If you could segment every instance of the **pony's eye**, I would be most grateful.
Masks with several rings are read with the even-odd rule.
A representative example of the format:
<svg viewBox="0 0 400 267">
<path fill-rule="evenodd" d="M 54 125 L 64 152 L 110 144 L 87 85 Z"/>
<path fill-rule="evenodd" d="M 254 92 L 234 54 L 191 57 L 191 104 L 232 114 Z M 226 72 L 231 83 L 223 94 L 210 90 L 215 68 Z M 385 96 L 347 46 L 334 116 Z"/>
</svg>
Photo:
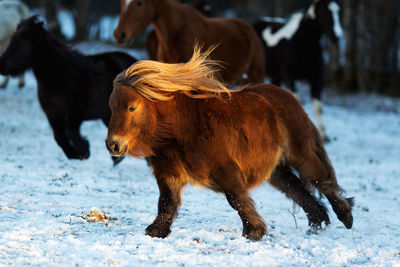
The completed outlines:
<svg viewBox="0 0 400 267">
<path fill-rule="evenodd" d="M 137 6 L 141 6 L 142 4 L 141 0 L 140 2 L 139 0 L 136 4 Z"/>
<path fill-rule="evenodd" d="M 136 107 L 130 106 L 128 108 L 129 113 L 130 112 L 134 112 L 136 109 Z"/>
</svg>

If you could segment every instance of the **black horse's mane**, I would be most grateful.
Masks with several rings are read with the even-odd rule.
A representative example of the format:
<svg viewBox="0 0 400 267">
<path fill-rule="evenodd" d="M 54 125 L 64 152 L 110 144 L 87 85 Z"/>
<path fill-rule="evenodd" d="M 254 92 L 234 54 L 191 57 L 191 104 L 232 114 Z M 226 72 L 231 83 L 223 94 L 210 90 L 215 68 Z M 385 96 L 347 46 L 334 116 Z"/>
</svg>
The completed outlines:
<svg viewBox="0 0 400 267">
<path fill-rule="evenodd" d="M 36 15 L 22 21 L 21 22 L 18 27 L 18 30 L 33 31 L 34 37 L 39 39 L 39 44 L 42 48 L 47 50 L 45 55 L 52 59 L 58 67 L 62 67 L 75 72 L 80 71 L 84 69 L 94 69 L 95 61 L 91 58 L 72 48 L 71 46 L 67 45 L 61 41 L 43 27 L 43 22 L 39 20 L 37 15 Z"/>
</svg>

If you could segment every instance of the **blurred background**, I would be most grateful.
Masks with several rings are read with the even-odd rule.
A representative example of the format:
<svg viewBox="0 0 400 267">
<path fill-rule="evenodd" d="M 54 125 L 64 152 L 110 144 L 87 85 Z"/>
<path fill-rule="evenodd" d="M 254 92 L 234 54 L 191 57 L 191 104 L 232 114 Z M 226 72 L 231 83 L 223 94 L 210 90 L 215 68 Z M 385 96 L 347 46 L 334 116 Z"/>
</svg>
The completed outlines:
<svg viewBox="0 0 400 267">
<path fill-rule="evenodd" d="M 341 8 L 341 22 L 345 33 L 338 47 L 332 46 L 327 38 L 323 38 L 324 55 L 326 66 L 326 85 L 340 92 L 375 92 L 400 97 L 400 65 L 399 61 L 400 53 L 400 0 L 336 0 Z M 116 0 L 25 0 L 24 2 L 36 13 L 41 14 L 46 21 L 49 30 L 69 43 L 76 43 L 86 41 L 96 41 L 114 43 L 112 33 L 117 24 L 120 10 L 120 1 Z M 266 16 L 287 18 L 295 11 L 305 9 L 311 4 L 311 0 L 216 0 L 212 1 L 198 0 L 183 0 L 181 1 L 193 5 L 197 5 L 201 2 L 208 4 L 207 15 L 222 17 L 239 17 L 253 24 L 259 17 Z M 146 31 L 135 39 L 129 46 L 136 48 L 143 48 Z"/>
</svg>

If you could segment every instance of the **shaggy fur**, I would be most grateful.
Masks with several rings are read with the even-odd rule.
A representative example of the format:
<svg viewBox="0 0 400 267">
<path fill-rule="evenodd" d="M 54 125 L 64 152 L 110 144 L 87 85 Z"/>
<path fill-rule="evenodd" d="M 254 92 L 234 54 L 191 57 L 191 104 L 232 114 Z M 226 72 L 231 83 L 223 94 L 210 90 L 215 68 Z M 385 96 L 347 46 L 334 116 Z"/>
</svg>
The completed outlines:
<svg viewBox="0 0 400 267">
<path fill-rule="evenodd" d="M 158 207 L 158 214 L 155 220 L 146 230 L 147 234 L 157 237 L 164 237 L 169 234 L 171 225 L 181 201 L 181 190 L 188 183 L 196 184 L 225 194 L 228 202 L 239 214 L 243 223 L 243 235 L 250 239 L 258 240 L 265 234 L 267 229 L 263 220 L 257 212 L 253 202 L 249 196 L 248 191 L 266 181 L 284 193 L 304 209 L 312 228 L 320 228 L 323 222 L 329 224 L 329 218 L 325 207 L 306 189 L 312 185 L 327 197 L 338 217 L 347 228 L 351 228 L 353 220 L 351 209 L 351 201 L 342 197 L 331 165 L 318 132 L 296 99 L 289 93 L 276 86 L 263 84 L 254 85 L 230 92 L 212 76 L 216 66 L 196 49 L 192 58 L 187 64 L 169 64 L 150 61 L 141 61 L 120 75 L 114 82 L 114 90 L 110 98 L 110 105 L 112 112 L 106 144 L 111 154 L 115 156 L 123 156 L 127 154 L 137 157 L 147 157 L 149 163 L 157 180 L 160 192 Z M 180 72 L 179 80 L 174 77 L 175 71 Z M 190 94 L 190 88 L 196 90 L 199 94 Z M 300 177 L 294 175 L 293 168 L 299 173 Z"/>
</svg>

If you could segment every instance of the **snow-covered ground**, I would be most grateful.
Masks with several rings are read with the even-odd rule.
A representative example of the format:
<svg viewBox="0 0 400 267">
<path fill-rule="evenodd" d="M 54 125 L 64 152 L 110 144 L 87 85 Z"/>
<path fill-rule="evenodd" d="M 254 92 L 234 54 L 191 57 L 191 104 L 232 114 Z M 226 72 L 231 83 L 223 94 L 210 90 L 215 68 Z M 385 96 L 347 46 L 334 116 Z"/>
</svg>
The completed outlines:
<svg viewBox="0 0 400 267">
<path fill-rule="evenodd" d="M 100 121 L 85 122 L 82 127 L 82 133 L 90 140 L 91 156 L 87 161 L 68 160 L 54 141 L 51 130 L 37 100 L 35 79 L 30 72 L 27 76 L 27 86 L 21 90 L 17 89 L 16 80 L 12 80 L 6 91 L 0 90 L 0 265 L 21 266 L 25 265 L 88 266 L 203 265 L 272 266 L 400 266 L 400 101 L 374 95 L 338 96 L 333 93 L 326 93 L 325 119 L 327 130 L 333 141 L 326 146 L 337 173 L 339 183 L 346 191 L 346 195 L 355 197 L 353 230 L 346 230 L 330 209 L 331 225 L 317 234 L 307 235 L 307 220 L 303 210 L 296 208 L 279 192 L 267 184 L 251 192 L 258 209 L 268 226 L 269 232 L 261 241 L 253 242 L 241 237 L 242 227 L 240 218 L 227 202 L 224 196 L 205 189 L 188 186 L 183 193 L 183 204 L 172 228 L 172 233 L 165 239 L 151 238 L 143 234 L 146 226 L 151 223 L 156 214 L 158 195 L 158 186 L 144 160 L 128 158 L 114 168 L 104 144 L 107 130 Z M 109 221 L 93 222 L 85 216 L 94 206 L 110 217 Z M 313 117 L 311 104 L 306 94 L 304 108 Z"/>
</svg>

